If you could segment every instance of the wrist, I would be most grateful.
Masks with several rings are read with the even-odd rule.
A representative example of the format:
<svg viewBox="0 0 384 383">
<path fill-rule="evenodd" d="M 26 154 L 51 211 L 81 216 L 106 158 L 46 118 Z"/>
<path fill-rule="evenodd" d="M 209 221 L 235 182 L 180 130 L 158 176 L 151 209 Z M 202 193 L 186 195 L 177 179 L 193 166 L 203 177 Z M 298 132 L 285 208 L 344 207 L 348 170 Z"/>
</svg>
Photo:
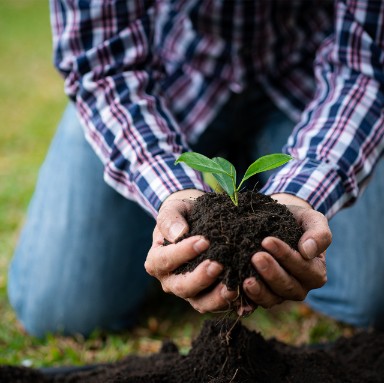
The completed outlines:
<svg viewBox="0 0 384 383">
<path fill-rule="evenodd" d="M 301 198 L 291 194 L 285 193 L 275 193 L 277 194 L 272 194 L 271 197 L 281 204 L 288 205 L 292 205 L 313 209 L 311 205 L 308 202 Z"/>
</svg>

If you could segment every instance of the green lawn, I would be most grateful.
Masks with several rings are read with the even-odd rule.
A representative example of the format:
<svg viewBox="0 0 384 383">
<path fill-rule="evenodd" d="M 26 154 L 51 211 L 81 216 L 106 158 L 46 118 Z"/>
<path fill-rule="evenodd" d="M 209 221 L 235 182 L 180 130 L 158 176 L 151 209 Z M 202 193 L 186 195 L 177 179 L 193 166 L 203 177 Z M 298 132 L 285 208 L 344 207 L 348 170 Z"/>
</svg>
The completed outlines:
<svg viewBox="0 0 384 383">
<path fill-rule="evenodd" d="M 24 364 L 36 367 L 66 364 L 78 364 L 117 360 L 130 352 L 143 354 L 156 351 L 165 337 L 170 337 L 176 341 L 182 352 L 187 352 L 191 340 L 200 328 L 201 321 L 206 318 L 194 312 L 177 299 L 160 294 L 162 300 L 161 305 L 153 305 L 144 309 L 139 325 L 132 331 L 121 334 L 107 334 L 95 332 L 91 338 L 86 340 L 81 337 L 66 338 L 50 336 L 41 341 L 25 334 L 8 303 L 6 293 L 7 269 L 34 185 L 38 171 L 66 101 L 63 91 L 62 78 L 53 70 L 49 21 L 48 0 L 0 0 L 0 114 L 1 118 L 0 141 L 0 364 Z M 244 323 L 260 331 L 267 337 L 273 336 L 293 344 L 333 339 L 341 334 L 348 334 L 349 329 L 309 311 L 303 305 L 293 304 L 268 311 L 259 310 Z"/>
</svg>

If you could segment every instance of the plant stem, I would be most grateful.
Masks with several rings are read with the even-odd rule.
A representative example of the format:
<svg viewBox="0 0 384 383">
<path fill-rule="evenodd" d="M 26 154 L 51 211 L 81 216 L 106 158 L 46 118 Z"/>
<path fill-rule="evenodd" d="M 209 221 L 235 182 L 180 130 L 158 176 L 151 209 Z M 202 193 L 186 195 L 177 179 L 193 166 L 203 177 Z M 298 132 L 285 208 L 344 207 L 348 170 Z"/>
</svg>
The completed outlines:
<svg viewBox="0 0 384 383">
<path fill-rule="evenodd" d="M 232 176 L 234 175 L 231 175 L 233 186 L 234 193 L 233 198 L 231 197 L 232 200 L 236 207 L 237 205 L 238 207 L 238 190 L 240 189 L 236 188 L 236 182 L 235 177 Z"/>
</svg>

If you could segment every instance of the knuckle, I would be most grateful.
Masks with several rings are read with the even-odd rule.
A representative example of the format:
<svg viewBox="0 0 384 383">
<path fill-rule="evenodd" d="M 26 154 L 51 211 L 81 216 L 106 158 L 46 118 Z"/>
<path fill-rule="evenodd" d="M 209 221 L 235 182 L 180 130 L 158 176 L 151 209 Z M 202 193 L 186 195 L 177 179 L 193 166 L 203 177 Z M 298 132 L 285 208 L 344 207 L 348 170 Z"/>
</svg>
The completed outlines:
<svg viewBox="0 0 384 383">
<path fill-rule="evenodd" d="M 317 236 L 317 241 L 321 249 L 324 250 L 331 244 L 332 240 L 332 233 L 328 225 L 325 227 L 324 227 L 318 231 Z"/>
<path fill-rule="evenodd" d="M 326 273 L 324 273 L 320 278 L 319 283 L 319 287 L 321 287 L 325 285 L 328 279 Z"/>
<path fill-rule="evenodd" d="M 321 270 L 318 275 L 316 286 L 317 287 L 321 287 L 326 284 L 328 277 L 327 279 L 327 274 L 325 265 L 323 264 L 321 268 Z"/>
<path fill-rule="evenodd" d="M 161 268 L 165 271 L 171 271 L 173 270 L 172 265 L 173 267 L 173 262 L 168 258 L 169 257 L 163 256 L 161 260 Z"/>
<path fill-rule="evenodd" d="M 152 266 L 151 261 L 150 263 L 147 259 L 144 264 L 144 267 L 146 271 L 149 275 L 153 276 L 155 275 L 154 268 Z"/>
<path fill-rule="evenodd" d="M 168 284 L 162 281 L 161 284 L 162 288 L 165 293 L 172 293 L 171 289 L 169 288 Z"/>
<path fill-rule="evenodd" d="M 295 296 L 294 300 L 298 301 L 302 301 L 306 298 L 307 294 L 307 292 L 303 290 L 301 291 L 296 293 Z"/>
<path fill-rule="evenodd" d="M 326 272 L 324 272 L 320 274 L 315 278 L 312 278 L 310 282 L 306 284 L 309 289 L 315 289 L 320 288 L 326 284 L 327 282 L 327 276 Z"/>
<path fill-rule="evenodd" d="M 196 303 L 192 302 L 194 303 L 191 303 L 192 307 L 201 314 L 204 314 L 208 312 L 209 311 L 200 304 Z"/>
<path fill-rule="evenodd" d="M 172 289 L 173 293 L 179 297 L 184 298 L 188 298 L 186 290 L 185 285 L 179 278 L 176 278 L 173 283 Z"/>
<path fill-rule="evenodd" d="M 163 271 L 164 273 L 168 273 L 173 271 L 175 267 L 175 265 L 173 257 L 174 257 L 173 252 L 169 247 L 173 245 L 169 245 L 166 250 L 164 247 L 163 250 L 156 259 L 156 265 L 157 263 L 159 269 Z"/>
<path fill-rule="evenodd" d="M 324 238 L 324 242 L 328 244 L 331 244 L 332 240 L 333 239 L 332 234 L 330 230 L 327 230 L 323 237 Z"/>
</svg>

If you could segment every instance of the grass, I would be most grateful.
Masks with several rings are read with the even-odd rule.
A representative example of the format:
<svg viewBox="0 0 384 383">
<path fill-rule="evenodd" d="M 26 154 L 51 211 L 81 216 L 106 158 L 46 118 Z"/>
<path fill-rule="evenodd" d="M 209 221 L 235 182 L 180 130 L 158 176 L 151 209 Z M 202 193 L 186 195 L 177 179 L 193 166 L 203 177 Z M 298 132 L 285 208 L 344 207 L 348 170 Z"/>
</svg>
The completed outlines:
<svg viewBox="0 0 384 383">
<path fill-rule="evenodd" d="M 202 316 L 191 309 L 185 302 L 161 293 L 161 305 L 153 305 L 154 300 L 144 308 L 138 325 L 134 330 L 120 334 L 110 334 L 95 332 L 90 338 L 49 336 L 41 340 L 27 335 L 18 323 L 14 313 L 9 305 L 6 294 L 7 270 L 34 186 L 39 167 L 42 162 L 66 101 L 63 91 L 63 81 L 53 68 L 52 60 L 48 2 L 41 0 L 1 0 L 0 5 L 0 109 L 1 122 L 0 137 L 0 364 L 25 365 L 36 367 L 44 366 L 80 364 L 115 361 L 130 353 L 145 354 L 157 351 L 165 338 L 172 338 L 184 353 L 188 351 L 191 340 L 197 333 L 203 320 L 210 316 Z M 249 327 L 259 330 L 266 338 L 275 337 L 288 343 L 295 344 L 335 339 L 342 334 L 348 334 L 350 329 L 324 317 L 317 315 L 300 304 L 287 304 L 272 310 L 259 310 L 244 321 Z"/>
</svg>

